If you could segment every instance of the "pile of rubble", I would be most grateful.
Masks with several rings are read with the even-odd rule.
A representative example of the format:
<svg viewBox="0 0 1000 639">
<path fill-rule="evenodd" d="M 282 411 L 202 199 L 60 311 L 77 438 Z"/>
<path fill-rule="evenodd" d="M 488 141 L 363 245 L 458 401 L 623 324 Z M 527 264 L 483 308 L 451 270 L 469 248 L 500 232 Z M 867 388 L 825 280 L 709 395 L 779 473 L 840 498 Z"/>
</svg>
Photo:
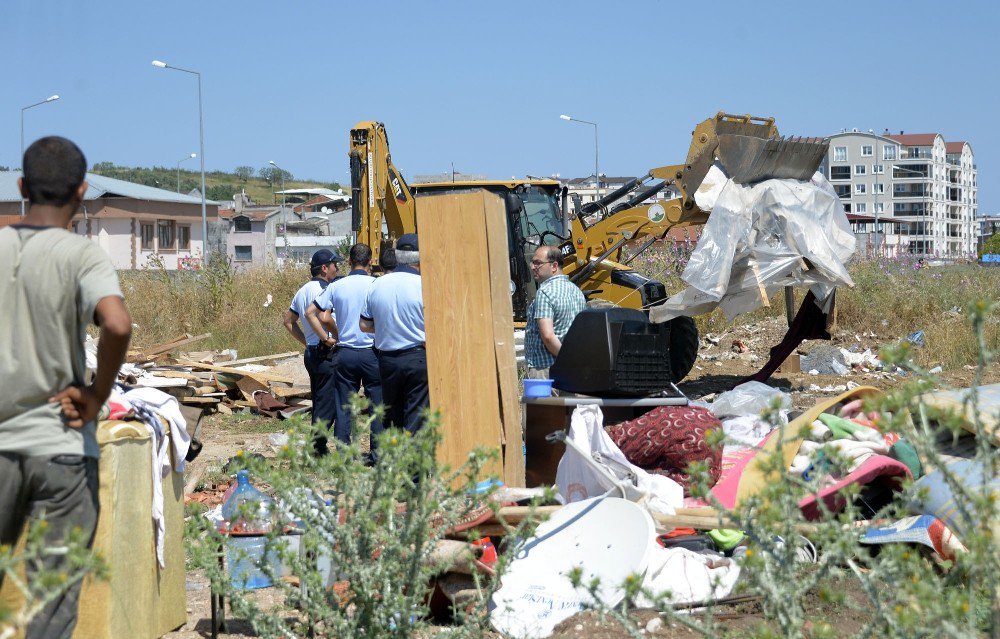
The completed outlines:
<svg viewBox="0 0 1000 639">
<path fill-rule="evenodd" d="M 139 350 L 129 351 L 127 363 L 119 370 L 119 381 L 126 386 L 155 388 L 177 398 L 180 403 L 226 414 L 246 409 L 250 409 L 276 417 L 286 418 L 298 413 L 308 411 L 312 405 L 310 388 L 306 377 L 288 371 L 280 363 L 294 358 L 297 364 L 302 355 L 296 351 L 239 359 L 235 350 L 188 352 L 170 355 L 181 348 L 211 337 L 210 332 L 199 336 L 182 335 L 170 341 Z M 270 367 L 264 363 L 277 364 Z"/>
</svg>

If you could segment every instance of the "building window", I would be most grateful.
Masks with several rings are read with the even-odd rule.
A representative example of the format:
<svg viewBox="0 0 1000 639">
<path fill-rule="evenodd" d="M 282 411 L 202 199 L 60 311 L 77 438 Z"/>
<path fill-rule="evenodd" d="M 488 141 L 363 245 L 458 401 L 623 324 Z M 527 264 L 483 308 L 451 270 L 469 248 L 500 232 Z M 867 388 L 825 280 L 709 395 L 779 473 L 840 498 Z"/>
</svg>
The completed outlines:
<svg viewBox="0 0 1000 639">
<path fill-rule="evenodd" d="M 176 226 L 174 220 L 157 220 L 157 228 L 158 250 L 175 250 Z"/>
<path fill-rule="evenodd" d="M 841 166 L 831 166 L 830 171 L 830 180 L 849 180 L 851 177 L 851 167 L 848 165 L 843 165 Z"/>
<path fill-rule="evenodd" d="M 884 165 L 882 164 L 873 164 L 872 167 L 872 173 L 875 174 L 884 174 Z"/>
<path fill-rule="evenodd" d="M 234 247 L 234 261 L 241 262 L 248 262 L 252 261 L 252 246 L 242 246 L 238 245 Z"/>
<path fill-rule="evenodd" d="M 180 225 L 177 227 L 178 237 L 178 250 L 190 250 L 191 229 L 191 225 Z"/>
<path fill-rule="evenodd" d="M 244 216 L 239 216 L 234 218 L 235 228 L 235 232 L 251 232 L 251 223 L 250 219 Z"/>
<path fill-rule="evenodd" d="M 884 214 L 884 203 L 878 202 L 880 203 L 874 203 L 873 208 L 874 213 L 878 215 Z"/>
<path fill-rule="evenodd" d="M 884 184 L 880 183 L 876 183 L 872 185 L 872 194 L 884 194 Z"/>
<path fill-rule="evenodd" d="M 851 203 L 844 203 L 843 205 L 845 214 L 846 213 L 851 213 L 852 207 Z"/>
<path fill-rule="evenodd" d="M 847 152 L 847 146 L 841 147 L 834 147 L 834 155 L 833 162 L 846 162 L 848 157 Z"/>
<path fill-rule="evenodd" d="M 856 203 L 855 206 L 855 212 L 858 214 L 862 214 L 866 213 L 866 204 L 864 203 Z"/>
<path fill-rule="evenodd" d="M 866 184 L 861 183 L 859 184 L 855 184 L 855 194 L 865 194 L 866 192 Z"/>
<path fill-rule="evenodd" d="M 873 154 L 873 145 L 863 145 L 861 148 L 861 153 L 862 157 L 871 157 Z"/>
<path fill-rule="evenodd" d="M 140 223 L 141 250 L 154 250 L 154 225 L 151 223 Z"/>
<path fill-rule="evenodd" d="M 834 186 L 835 191 L 840 198 L 851 198 L 851 184 L 839 184 Z"/>
<path fill-rule="evenodd" d="M 866 165 L 862 164 L 858 164 L 860 165 L 855 165 L 854 170 L 854 174 L 857 175 L 865 175 L 866 173 Z"/>
<path fill-rule="evenodd" d="M 897 147 L 894 145 L 888 145 L 883 147 L 883 160 L 897 160 Z"/>
</svg>

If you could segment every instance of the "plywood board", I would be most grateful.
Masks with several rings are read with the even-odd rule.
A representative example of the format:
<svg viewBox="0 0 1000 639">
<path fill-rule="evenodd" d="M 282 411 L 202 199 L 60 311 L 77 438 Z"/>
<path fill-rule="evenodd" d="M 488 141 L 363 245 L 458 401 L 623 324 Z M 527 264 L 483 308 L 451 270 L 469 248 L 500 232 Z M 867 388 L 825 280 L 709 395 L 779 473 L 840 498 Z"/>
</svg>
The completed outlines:
<svg viewBox="0 0 1000 639">
<path fill-rule="evenodd" d="M 512 302 L 510 291 L 511 280 L 505 204 L 499 197 L 485 198 L 485 215 L 493 326 L 493 336 L 498 384 L 502 427 L 504 482 L 510 486 L 525 487 L 525 461 L 522 436 L 521 407 L 518 389 Z"/>
<path fill-rule="evenodd" d="M 429 388 L 431 408 L 441 414 L 442 441 L 438 453 L 439 462 L 454 468 L 463 464 L 473 448 L 484 448 L 501 452 L 500 395 L 497 376 L 496 353 L 493 338 L 493 314 L 485 211 L 487 198 L 498 200 L 497 196 L 479 191 L 470 193 L 420 197 L 417 222 L 420 241 L 422 286 L 424 299 Z M 503 477 L 501 461 L 497 461 L 486 468 L 487 474 Z"/>
</svg>

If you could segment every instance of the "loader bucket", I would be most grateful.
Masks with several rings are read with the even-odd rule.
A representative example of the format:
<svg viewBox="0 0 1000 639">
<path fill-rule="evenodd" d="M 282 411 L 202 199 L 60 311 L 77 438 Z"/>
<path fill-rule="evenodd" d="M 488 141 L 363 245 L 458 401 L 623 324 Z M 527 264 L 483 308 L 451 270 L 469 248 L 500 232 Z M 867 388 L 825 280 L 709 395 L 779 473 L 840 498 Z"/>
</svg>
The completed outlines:
<svg viewBox="0 0 1000 639">
<path fill-rule="evenodd" d="M 718 158 L 731 179 L 740 184 L 753 184 L 769 179 L 786 179 L 809 180 L 813 175 L 826 155 L 829 143 L 815 139 L 793 138 L 769 138 L 732 134 L 719 134 L 719 144 L 717 152 Z"/>
</svg>

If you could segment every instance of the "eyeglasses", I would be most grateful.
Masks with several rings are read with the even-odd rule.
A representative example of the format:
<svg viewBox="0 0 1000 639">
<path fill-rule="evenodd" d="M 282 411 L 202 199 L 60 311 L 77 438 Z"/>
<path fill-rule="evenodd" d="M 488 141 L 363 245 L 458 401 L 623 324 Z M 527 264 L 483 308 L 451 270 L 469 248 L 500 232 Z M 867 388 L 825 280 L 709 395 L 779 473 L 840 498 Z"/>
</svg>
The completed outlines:
<svg viewBox="0 0 1000 639">
<path fill-rule="evenodd" d="M 555 261 L 553 260 L 539 260 L 533 259 L 530 263 L 534 266 L 540 266 L 544 264 L 551 263 L 555 263 Z"/>
</svg>

